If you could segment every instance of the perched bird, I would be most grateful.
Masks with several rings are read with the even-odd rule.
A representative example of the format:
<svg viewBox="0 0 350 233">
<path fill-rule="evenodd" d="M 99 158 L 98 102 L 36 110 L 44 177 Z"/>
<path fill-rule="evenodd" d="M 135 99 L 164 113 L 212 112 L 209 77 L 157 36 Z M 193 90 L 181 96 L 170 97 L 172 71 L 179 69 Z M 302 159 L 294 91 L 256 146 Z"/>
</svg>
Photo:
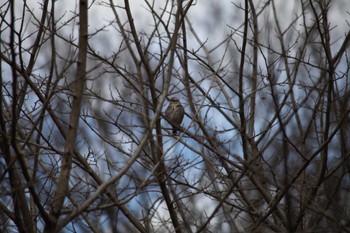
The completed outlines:
<svg viewBox="0 0 350 233">
<path fill-rule="evenodd" d="M 165 112 L 166 120 L 172 125 L 173 131 L 173 135 L 175 136 L 177 132 L 178 127 L 181 123 L 183 119 L 184 115 L 184 109 L 180 102 L 177 98 L 174 97 L 170 99 L 170 102 L 168 107 Z"/>
</svg>

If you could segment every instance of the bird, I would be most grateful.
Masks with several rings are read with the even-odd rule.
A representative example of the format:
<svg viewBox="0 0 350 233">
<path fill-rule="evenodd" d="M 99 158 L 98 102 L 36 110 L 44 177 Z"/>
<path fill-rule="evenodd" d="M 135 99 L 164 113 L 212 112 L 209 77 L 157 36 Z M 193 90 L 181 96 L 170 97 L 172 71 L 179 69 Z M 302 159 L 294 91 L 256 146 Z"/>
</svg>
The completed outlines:
<svg viewBox="0 0 350 233">
<path fill-rule="evenodd" d="M 170 102 L 166 110 L 164 115 L 165 115 L 167 121 L 172 125 L 173 133 L 174 137 L 176 135 L 178 128 L 178 127 L 181 123 L 184 117 L 184 108 L 181 103 L 176 97 L 172 97 L 170 100 Z"/>
</svg>

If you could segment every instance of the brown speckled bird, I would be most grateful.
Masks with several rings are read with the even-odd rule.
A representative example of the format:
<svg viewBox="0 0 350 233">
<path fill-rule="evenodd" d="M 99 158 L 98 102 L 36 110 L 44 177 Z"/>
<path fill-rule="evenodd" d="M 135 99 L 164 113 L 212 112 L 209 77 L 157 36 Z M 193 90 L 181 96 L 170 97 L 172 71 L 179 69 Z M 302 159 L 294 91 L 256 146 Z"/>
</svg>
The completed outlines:
<svg viewBox="0 0 350 233">
<path fill-rule="evenodd" d="M 173 135 L 175 136 L 177 132 L 178 127 L 181 123 L 183 119 L 184 115 L 184 109 L 180 102 L 177 98 L 174 97 L 170 99 L 170 102 L 168 107 L 165 112 L 166 120 L 172 125 L 173 129 Z"/>
</svg>

